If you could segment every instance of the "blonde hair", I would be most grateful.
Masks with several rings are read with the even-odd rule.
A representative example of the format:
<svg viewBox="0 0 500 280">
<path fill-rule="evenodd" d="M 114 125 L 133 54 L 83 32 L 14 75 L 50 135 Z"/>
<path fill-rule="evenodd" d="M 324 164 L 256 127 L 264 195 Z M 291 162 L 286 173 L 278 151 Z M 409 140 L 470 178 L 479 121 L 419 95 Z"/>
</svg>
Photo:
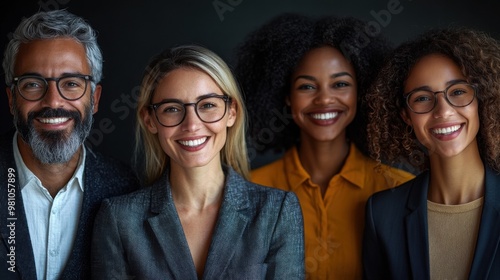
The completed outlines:
<svg viewBox="0 0 500 280">
<path fill-rule="evenodd" d="M 180 68 L 194 68 L 202 71 L 210 76 L 226 95 L 230 96 L 236 109 L 236 119 L 234 125 L 228 128 L 226 142 L 221 152 L 221 163 L 231 167 L 246 179 L 249 179 L 249 162 L 247 154 L 245 135 L 246 125 L 246 111 L 239 87 L 228 65 L 215 53 L 203 47 L 194 45 L 185 45 L 165 50 L 154 57 L 146 69 L 142 82 L 137 107 L 136 145 L 135 150 L 135 156 L 137 167 L 142 166 L 145 183 L 149 184 L 157 180 L 168 166 L 169 158 L 161 147 L 157 136 L 148 130 L 141 115 L 143 111 L 151 112 L 149 106 L 156 87 L 160 81 L 167 73 Z M 142 157 L 142 164 L 138 164 Z"/>
</svg>

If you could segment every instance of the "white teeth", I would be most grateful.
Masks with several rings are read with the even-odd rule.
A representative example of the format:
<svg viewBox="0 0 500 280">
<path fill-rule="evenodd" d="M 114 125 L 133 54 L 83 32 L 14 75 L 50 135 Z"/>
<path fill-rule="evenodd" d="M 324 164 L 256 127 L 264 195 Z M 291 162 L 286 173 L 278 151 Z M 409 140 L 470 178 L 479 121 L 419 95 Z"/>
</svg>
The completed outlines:
<svg viewBox="0 0 500 280">
<path fill-rule="evenodd" d="M 311 117 L 315 119 L 321 120 L 325 120 L 334 119 L 339 114 L 336 112 L 329 112 L 327 113 L 311 114 Z"/>
<path fill-rule="evenodd" d="M 444 128 L 440 128 L 434 129 L 431 131 L 435 134 L 442 134 L 447 135 L 445 134 L 450 134 L 458 130 L 461 126 L 459 125 L 455 125 L 453 126 Z"/>
<path fill-rule="evenodd" d="M 198 139 L 194 140 L 184 141 L 177 141 L 181 144 L 185 146 L 188 146 L 193 147 L 198 146 L 204 143 L 207 139 L 207 137 L 205 137 Z"/>
<path fill-rule="evenodd" d="M 69 120 L 69 118 L 40 118 L 39 121 L 46 124 L 59 124 L 65 122 Z"/>
</svg>

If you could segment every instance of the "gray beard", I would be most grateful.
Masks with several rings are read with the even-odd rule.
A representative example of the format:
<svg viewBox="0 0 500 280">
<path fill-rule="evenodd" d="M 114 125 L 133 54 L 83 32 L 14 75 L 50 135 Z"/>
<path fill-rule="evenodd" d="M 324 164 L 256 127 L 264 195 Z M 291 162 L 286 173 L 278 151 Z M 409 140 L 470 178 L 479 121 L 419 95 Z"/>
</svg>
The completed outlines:
<svg viewBox="0 0 500 280">
<path fill-rule="evenodd" d="M 28 119 L 24 120 L 19 114 L 18 108 L 14 105 L 14 123 L 18 132 L 24 141 L 31 147 L 34 157 L 42 163 L 47 164 L 62 164 L 70 161 L 73 156 L 78 150 L 89 134 L 93 123 L 93 105 L 91 106 L 85 106 L 85 117 L 83 121 L 80 113 L 76 111 L 70 111 L 59 109 L 45 109 L 38 112 L 32 112 L 28 115 Z M 33 120 L 37 117 L 43 117 L 71 117 L 74 121 L 74 127 L 69 134 L 65 131 L 37 131 L 33 125 Z M 90 104 L 93 104 L 93 97 Z"/>
</svg>

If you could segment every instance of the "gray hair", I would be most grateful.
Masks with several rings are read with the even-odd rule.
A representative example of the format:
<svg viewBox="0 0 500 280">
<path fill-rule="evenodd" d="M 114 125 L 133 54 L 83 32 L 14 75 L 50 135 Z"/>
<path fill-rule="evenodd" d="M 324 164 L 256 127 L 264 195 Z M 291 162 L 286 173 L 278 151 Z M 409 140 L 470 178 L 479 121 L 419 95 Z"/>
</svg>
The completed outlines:
<svg viewBox="0 0 500 280">
<path fill-rule="evenodd" d="M 85 48 L 86 52 L 87 60 L 91 69 L 91 75 L 93 76 L 92 93 L 95 89 L 95 84 L 100 82 L 102 75 L 102 54 L 97 42 L 97 34 L 89 24 L 83 19 L 65 10 L 56 10 L 45 12 L 39 12 L 26 19 L 23 19 L 14 32 L 13 37 L 8 44 L 5 51 L 2 65 L 4 70 L 6 85 L 11 85 L 13 80 L 15 60 L 21 43 L 27 43 L 34 40 L 59 38 L 62 37 L 71 38 L 82 44 Z"/>
</svg>

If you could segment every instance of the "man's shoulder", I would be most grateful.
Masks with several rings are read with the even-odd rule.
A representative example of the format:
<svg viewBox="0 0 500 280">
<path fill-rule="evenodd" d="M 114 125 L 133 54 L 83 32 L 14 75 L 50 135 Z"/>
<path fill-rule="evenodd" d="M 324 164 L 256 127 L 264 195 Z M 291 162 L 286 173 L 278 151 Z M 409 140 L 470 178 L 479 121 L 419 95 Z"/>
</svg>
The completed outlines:
<svg viewBox="0 0 500 280">
<path fill-rule="evenodd" d="M 132 172 L 130 166 L 119 160 L 115 158 L 101 153 L 101 152 L 93 150 L 85 146 L 86 152 L 86 169 L 98 171 L 103 171 L 107 173 L 112 172 Z"/>
<path fill-rule="evenodd" d="M 109 185 L 128 185 L 133 186 L 132 189 L 136 189 L 139 183 L 135 174 L 131 167 L 118 159 L 105 155 L 99 152 L 86 147 L 86 155 L 84 176 L 94 181 L 94 182 L 99 181 L 100 184 Z"/>
</svg>

